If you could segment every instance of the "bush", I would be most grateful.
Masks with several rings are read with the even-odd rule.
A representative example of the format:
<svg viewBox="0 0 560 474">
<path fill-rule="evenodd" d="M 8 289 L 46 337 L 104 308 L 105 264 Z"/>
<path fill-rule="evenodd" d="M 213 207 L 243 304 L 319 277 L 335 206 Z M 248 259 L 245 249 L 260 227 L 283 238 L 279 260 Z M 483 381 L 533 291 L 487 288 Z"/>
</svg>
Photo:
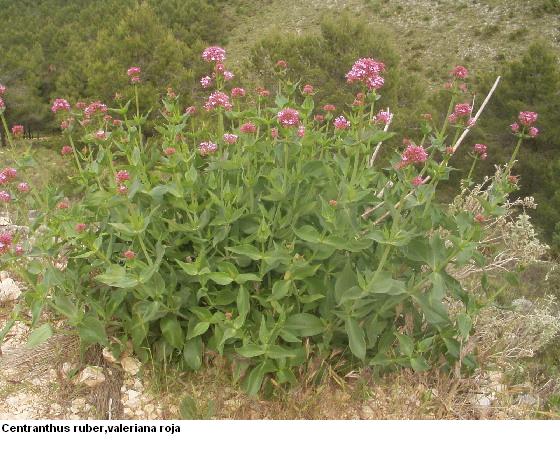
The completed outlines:
<svg viewBox="0 0 560 474">
<path fill-rule="evenodd" d="M 363 58 L 355 63 L 348 77 L 360 94 L 351 110 L 333 120 L 333 112 L 316 110 L 312 90 L 307 89 L 301 102 L 295 85 L 285 80 L 282 64 L 276 68 L 280 81 L 274 99 L 264 91 L 247 97 L 238 89 L 228 97 L 221 64 L 214 65 L 216 91 L 206 100 L 205 111 L 181 110 L 178 96 L 169 89 L 156 125 L 157 136 L 147 141 L 140 131 L 147 118 L 125 106 L 107 111 L 102 103 L 76 110 L 59 98 L 53 106 L 68 124 L 65 133 L 75 165 L 75 195 L 63 196 L 55 184 L 33 195 L 12 191 L 12 200 L 39 210 L 31 224 L 31 239 L 4 234 L 2 257 L 29 286 L 24 299 L 31 311 L 32 340 L 39 343 L 53 331 L 49 323 L 40 325 L 41 310 L 50 308 L 78 332 L 84 345 L 108 345 L 118 357 L 129 340 L 140 359 L 173 362 L 186 369 L 200 369 L 204 354 L 224 355 L 231 363 L 234 375 L 251 395 L 258 392 L 265 378 L 280 384 L 296 382 L 298 371 L 313 357 L 325 358 L 341 351 L 354 361 L 381 369 L 407 366 L 419 372 L 431 367 L 475 366 L 474 356 L 465 349 L 476 313 L 496 296 L 490 290 L 484 299 L 477 298 L 449 273 L 448 267 L 483 266 L 486 258 L 478 249 L 484 221 L 503 214 L 507 194 L 517 187 L 508 176 L 516 156 L 479 199 L 481 214 L 459 209 L 451 212 L 435 199 L 438 183 L 449 178 L 451 156 L 444 140 L 448 121 L 439 129 L 424 125 L 426 146 L 411 144 L 389 156 L 390 167 L 380 167 L 372 150 L 392 135 L 382 129 L 389 116 L 375 115 L 383 64 Z M 459 95 L 459 80 L 452 80 L 450 107 Z M 221 59 L 220 49 L 205 50 L 206 60 Z M 14 171 L 4 170 L 8 186 L 15 186 Z M 450 317 L 446 301 L 454 301 L 459 309 Z M 129 73 L 134 83 L 139 72 L 131 68 Z M 79 149 L 74 146 L 80 136 L 85 146 Z M 324 114 L 324 121 L 313 119 L 317 112 Z M 459 118 L 458 131 L 467 127 Z M 119 121 L 105 117 L 110 111 Z"/>
</svg>

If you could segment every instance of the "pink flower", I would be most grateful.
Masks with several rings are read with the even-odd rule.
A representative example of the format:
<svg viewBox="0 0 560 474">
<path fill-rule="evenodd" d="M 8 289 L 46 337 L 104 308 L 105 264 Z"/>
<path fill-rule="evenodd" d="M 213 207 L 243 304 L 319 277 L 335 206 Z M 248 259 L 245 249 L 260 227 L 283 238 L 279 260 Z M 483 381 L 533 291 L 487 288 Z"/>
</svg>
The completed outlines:
<svg viewBox="0 0 560 474">
<path fill-rule="evenodd" d="M 86 103 L 82 101 L 80 101 L 75 104 L 75 108 L 79 110 L 84 110 L 86 107 Z"/>
<path fill-rule="evenodd" d="M 216 62 L 223 63 L 226 58 L 226 53 L 224 49 L 218 46 L 212 46 L 205 49 L 202 54 L 202 59 L 207 62 Z"/>
<path fill-rule="evenodd" d="M 122 184 L 119 184 L 117 188 L 117 193 L 123 195 L 124 195 L 128 193 L 128 188 L 126 185 Z"/>
<path fill-rule="evenodd" d="M 128 171 L 124 170 L 121 170 L 116 173 L 116 179 L 117 183 L 121 183 L 130 179 L 130 175 Z"/>
<path fill-rule="evenodd" d="M 72 147 L 68 145 L 64 145 L 61 150 L 61 154 L 62 156 L 67 155 L 72 153 L 73 151 Z"/>
<path fill-rule="evenodd" d="M 11 195 L 6 191 L 2 190 L 1 192 L 0 190 L 0 201 L 6 203 L 10 202 L 11 200 Z"/>
<path fill-rule="evenodd" d="M 456 78 L 460 79 L 464 79 L 469 76 L 468 75 L 468 71 L 465 67 L 461 66 L 456 66 L 453 70 L 451 74 Z"/>
<path fill-rule="evenodd" d="M 0 184 L 4 184 L 8 182 L 8 178 L 6 174 L 2 171 L 1 173 L 0 171 Z"/>
<path fill-rule="evenodd" d="M 71 107 L 67 100 L 60 98 L 56 98 L 58 99 L 55 99 L 51 108 L 52 113 L 57 113 L 58 111 L 63 110 L 70 111 Z"/>
<path fill-rule="evenodd" d="M 198 148 L 199 152 L 202 156 L 206 156 L 213 153 L 217 151 L 218 147 L 218 145 L 212 142 L 203 142 L 198 145 Z"/>
<path fill-rule="evenodd" d="M 426 183 L 428 181 L 428 177 L 427 177 L 423 179 L 422 176 L 419 175 L 412 179 L 411 182 L 412 185 L 417 187 L 422 185 Z"/>
<path fill-rule="evenodd" d="M 222 63 L 217 63 L 214 68 L 216 73 L 221 74 L 223 74 L 225 70 L 225 65 Z"/>
<path fill-rule="evenodd" d="M 267 97 L 270 95 L 270 91 L 267 90 L 267 89 L 260 87 L 259 86 L 256 90 L 257 94 L 261 97 Z"/>
<path fill-rule="evenodd" d="M 324 116 L 320 114 L 316 114 L 315 116 L 314 114 L 314 119 L 315 121 L 320 123 L 324 121 Z"/>
<path fill-rule="evenodd" d="M 11 130 L 13 135 L 16 137 L 21 137 L 22 135 L 23 137 L 24 129 L 23 125 L 13 125 Z"/>
<path fill-rule="evenodd" d="M 237 142 L 238 136 L 234 134 L 229 133 L 225 133 L 223 136 L 223 140 L 227 143 L 231 145 L 231 144 L 235 144 Z"/>
<path fill-rule="evenodd" d="M 122 253 L 123 257 L 127 259 L 127 260 L 131 260 L 135 258 L 136 256 L 135 252 L 129 249 L 125 251 L 124 250 L 123 255 Z"/>
<path fill-rule="evenodd" d="M 531 138 L 535 138 L 539 133 L 539 132 L 538 128 L 534 127 L 531 127 L 529 130 L 529 135 Z"/>
<path fill-rule="evenodd" d="M 102 103 L 99 101 L 95 101 L 91 103 L 84 109 L 84 115 L 88 118 L 89 118 L 96 113 L 100 113 L 104 114 L 107 112 L 108 108 L 106 104 Z"/>
<path fill-rule="evenodd" d="M 520 127 L 518 123 L 514 123 L 510 125 L 511 131 L 515 134 L 519 132 Z"/>
<path fill-rule="evenodd" d="M 4 95 L 7 89 L 3 84 L 0 84 L 0 96 Z"/>
<path fill-rule="evenodd" d="M 225 82 L 226 81 L 230 81 L 234 78 L 234 74 L 230 71 L 225 70 L 223 74 Z"/>
<path fill-rule="evenodd" d="M 81 233 L 85 231 L 87 227 L 88 226 L 84 223 L 77 223 L 75 226 L 75 228 L 76 232 Z"/>
<path fill-rule="evenodd" d="M 300 138 L 303 138 L 305 134 L 305 127 L 302 125 L 301 125 L 298 127 L 297 134 Z"/>
<path fill-rule="evenodd" d="M 486 160 L 488 155 L 487 154 L 487 146 L 483 144 L 475 144 L 473 148 L 475 154 L 477 154 L 482 160 Z"/>
<path fill-rule="evenodd" d="M 2 114 L 6 109 L 6 107 L 4 102 L 1 96 L 0 98 L 0 114 Z"/>
<path fill-rule="evenodd" d="M 227 94 L 219 91 L 214 91 L 209 97 L 206 102 L 204 106 L 205 110 L 209 111 L 213 110 L 218 107 L 222 107 L 226 110 L 232 110 L 232 105 Z"/>
<path fill-rule="evenodd" d="M 380 123 L 387 124 L 391 122 L 393 116 L 390 112 L 386 111 L 380 111 L 376 116 L 374 120 L 376 123 Z"/>
<path fill-rule="evenodd" d="M 306 95 L 312 95 L 314 92 L 314 88 L 312 85 L 308 84 L 306 84 L 303 88 L 303 94 Z"/>
<path fill-rule="evenodd" d="M 428 153 L 426 151 L 422 146 L 417 146 L 412 144 L 407 146 L 403 153 L 402 158 L 403 162 L 408 163 L 422 163 L 426 161 L 428 157 Z"/>
<path fill-rule="evenodd" d="M 65 130 L 69 128 L 74 122 L 74 118 L 72 117 L 69 118 L 61 121 L 60 126 L 61 130 Z"/>
<path fill-rule="evenodd" d="M 327 104 L 323 106 L 323 110 L 326 112 L 332 112 L 336 111 L 336 107 L 332 104 Z"/>
<path fill-rule="evenodd" d="M 4 233 L 0 233 L 0 254 L 4 253 L 8 251 L 12 243 L 13 238 L 11 234 L 7 232 L 2 232 Z"/>
<path fill-rule="evenodd" d="M 173 147 L 168 147 L 164 149 L 164 153 L 166 156 L 170 156 L 176 153 L 176 149 Z"/>
<path fill-rule="evenodd" d="M 290 127 L 297 126 L 300 120 L 299 113 L 297 110 L 290 108 L 286 108 L 280 111 L 279 111 L 277 115 L 278 121 L 282 126 L 286 127 Z"/>
<path fill-rule="evenodd" d="M 21 193 L 26 193 L 30 191 L 30 185 L 26 182 L 20 182 L 17 186 L 18 191 L 23 192 Z"/>
<path fill-rule="evenodd" d="M 279 60 L 276 62 L 276 66 L 280 68 L 285 69 L 288 67 L 287 62 L 284 60 Z"/>
<path fill-rule="evenodd" d="M 232 89 L 231 92 L 232 97 L 243 97 L 247 94 L 246 93 L 245 89 L 238 87 L 236 87 Z"/>
<path fill-rule="evenodd" d="M 118 119 L 113 119 L 112 124 L 116 127 L 120 127 L 122 125 L 122 121 Z"/>
<path fill-rule="evenodd" d="M 61 210 L 64 210 L 69 208 L 70 206 L 70 204 L 67 198 L 65 198 L 57 204 L 57 208 Z"/>
<path fill-rule="evenodd" d="M 131 78 L 131 83 L 136 84 L 141 82 L 141 80 L 140 76 L 135 76 Z"/>
<path fill-rule="evenodd" d="M 472 107 L 467 103 L 463 103 L 459 104 L 456 104 L 454 110 L 455 115 L 459 117 L 464 116 L 470 115 L 472 111 Z"/>
<path fill-rule="evenodd" d="M 249 134 L 251 133 L 255 133 L 257 130 L 257 128 L 255 124 L 251 122 L 249 122 L 242 124 L 240 127 L 240 132 Z"/>
<path fill-rule="evenodd" d="M 359 58 L 354 64 L 351 69 L 346 75 L 347 82 L 351 84 L 357 82 L 361 82 L 365 84 L 369 90 L 373 90 L 378 89 L 383 86 L 384 82 L 383 78 L 379 75 L 386 69 L 384 63 L 375 60 L 371 58 Z"/>
<path fill-rule="evenodd" d="M 190 106 L 185 109 L 185 114 L 190 115 L 195 115 L 197 111 L 197 108 L 194 106 Z"/>
<path fill-rule="evenodd" d="M 99 140 L 104 140 L 107 138 L 106 133 L 104 130 L 100 130 L 96 132 L 95 133 L 95 138 Z"/>
<path fill-rule="evenodd" d="M 476 125 L 476 119 L 473 117 L 472 117 L 468 119 L 467 123 L 467 127 L 470 128 L 471 128 Z"/>
<path fill-rule="evenodd" d="M 271 137 L 274 139 L 278 138 L 279 134 L 279 132 L 277 128 L 272 128 L 270 132 L 271 132 Z"/>
<path fill-rule="evenodd" d="M 19 244 L 15 246 L 14 251 L 17 256 L 19 256 L 23 255 L 24 251 L 24 248 L 20 245 Z"/>
<path fill-rule="evenodd" d="M 351 124 L 343 115 L 339 115 L 341 116 L 336 117 L 333 122 L 336 129 L 346 129 L 350 128 Z"/>
<path fill-rule="evenodd" d="M 15 168 L 7 167 L 2 170 L 2 173 L 6 175 L 9 181 L 10 180 L 15 179 L 17 176 L 17 171 Z"/>
<path fill-rule="evenodd" d="M 524 111 L 526 112 L 520 112 L 518 117 L 519 123 L 525 126 L 530 126 L 534 124 L 537 121 L 538 115 L 536 112 Z"/>
<path fill-rule="evenodd" d="M 455 124 L 457 122 L 458 118 L 456 114 L 454 113 L 453 113 L 448 116 L 448 122 L 452 124 Z"/>
<path fill-rule="evenodd" d="M 139 76 L 141 72 L 141 68 L 136 66 L 137 67 L 130 67 L 127 71 L 127 75 L 130 77 Z"/>
<path fill-rule="evenodd" d="M 212 84 L 212 78 L 209 76 L 205 76 L 200 79 L 200 83 L 203 88 L 209 88 Z"/>
</svg>

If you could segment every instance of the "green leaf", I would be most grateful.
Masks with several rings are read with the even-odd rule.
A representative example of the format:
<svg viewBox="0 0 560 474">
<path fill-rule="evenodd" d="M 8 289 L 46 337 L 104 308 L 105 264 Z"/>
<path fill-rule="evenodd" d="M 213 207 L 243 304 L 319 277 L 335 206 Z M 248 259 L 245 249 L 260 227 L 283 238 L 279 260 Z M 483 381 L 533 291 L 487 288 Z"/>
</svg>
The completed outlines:
<svg viewBox="0 0 560 474">
<path fill-rule="evenodd" d="M 210 325 L 210 323 L 205 321 L 200 321 L 194 325 L 193 330 L 188 332 L 187 336 L 187 340 L 194 338 L 203 334 L 209 329 Z"/>
<path fill-rule="evenodd" d="M 234 279 L 235 282 L 241 285 L 244 283 L 248 281 L 262 281 L 262 278 L 255 274 L 251 273 L 247 273 L 245 274 L 241 274 L 237 275 Z"/>
<path fill-rule="evenodd" d="M 458 315 L 457 320 L 459 333 L 463 338 L 467 338 L 469 335 L 472 328 L 472 320 L 469 315 L 465 313 L 462 313 Z"/>
<path fill-rule="evenodd" d="M 193 370 L 197 370 L 201 367 L 202 363 L 202 341 L 201 337 L 196 337 L 186 341 L 186 342 L 183 348 L 183 357 L 187 366 Z"/>
<path fill-rule="evenodd" d="M 241 347 L 235 349 L 237 353 L 243 357 L 250 358 L 259 356 L 264 354 L 265 350 L 260 346 L 252 343 L 248 343 Z"/>
<path fill-rule="evenodd" d="M 285 297 L 288 293 L 290 289 L 291 285 L 291 281 L 287 280 L 279 280 L 274 283 L 272 289 L 272 295 L 270 299 L 277 301 Z"/>
<path fill-rule="evenodd" d="M 78 332 L 81 339 L 86 345 L 98 343 L 104 346 L 108 344 L 107 336 L 105 331 L 105 327 L 102 322 L 98 319 L 93 317 L 86 317 L 78 327 Z"/>
<path fill-rule="evenodd" d="M 317 335 L 323 333 L 325 330 L 325 326 L 321 319 L 309 313 L 300 313 L 287 316 L 284 326 L 284 329 L 300 337 L 308 337 Z"/>
<path fill-rule="evenodd" d="M 364 360 L 366 355 L 366 348 L 365 333 L 363 329 L 355 319 L 349 318 L 345 320 L 345 329 L 349 339 L 349 345 L 352 352 L 358 359 Z"/>
<path fill-rule="evenodd" d="M 409 336 L 401 333 L 395 333 L 396 336 L 399 342 L 399 348 L 401 353 L 406 356 L 411 357 L 414 349 L 414 343 L 413 339 Z"/>
<path fill-rule="evenodd" d="M 53 335 L 53 331 L 51 325 L 47 323 L 35 329 L 30 333 L 26 346 L 30 348 L 37 346 L 41 344 L 47 340 Z"/>
<path fill-rule="evenodd" d="M 83 317 L 83 313 L 70 299 L 70 298 L 64 295 L 57 295 L 54 299 L 54 303 L 51 304 L 55 311 L 67 317 L 72 325 L 77 325 L 80 321 L 81 317 Z"/>
<path fill-rule="evenodd" d="M 180 324 L 175 316 L 168 316 L 160 320 L 160 328 L 165 339 L 173 348 L 178 349 L 184 348 L 183 347 L 185 339 L 182 328 Z"/>
<path fill-rule="evenodd" d="M 422 372 L 427 370 L 431 367 L 430 366 L 427 362 L 424 357 L 420 356 L 416 356 L 416 357 L 410 359 L 410 362 L 411 366 L 415 372 Z"/>
<path fill-rule="evenodd" d="M 298 355 L 298 349 L 293 349 L 285 348 L 281 346 L 277 345 L 271 345 L 266 352 L 266 356 L 272 359 L 276 359 L 293 358 Z"/>
<path fill-rule="evenodd" d="M 238 313 L 240 318 L 244 321 L 250 309 L 250 296 L 248 291 L 245 287 L 241 286 L 238 291 L 236 302 L 237 306 Z"/>
<path fill-rule="evenodd" d="M 375 272 L 373 279 L 368 282 L 364 291 L 371 293 L 395 295 L 399 295 L 406 292 L 406 288 L 404 282 L 392 278 L 390 273 L 385 271 Z"/>
<path fill-rule="evenodd" d="M 335 301 L 340 305 L 343 294 L 349 289 L 357 285 L 357 279 L 355 274 L 349 262 L 347 262 L 344 268 L 341 272 L 337 274 L 334 291 Z"/>
<path fill-rule="evenodd" d="M 111 265 L 104 274 L 99 275 L 95 277 L 96 280 L 109 286 L 121 288 L 131 288 L 135 287 L 140 283 L 139 279 L 128 274 L 127 273 L 125 268 L 119 265 Z"/>
<path fill-rule="evenodd" d="M 211 272 L 206 275 L 207 277 L 216 283 L 220 285 L 226 285 L 230 284 L 233 280 L 233 278 L 232 278 L 225 273 L 221 272 Z"/>
<path fill-rule="evenodd" d="M 319 232 L 313 227 L 309 225 L 305 225 L 298 229 L 294 229 L 294 232 L 301 240 L 312 243 L 319 243 L 321 240 L 321 236 Z"/>
<path fill-rule="evenodd" d="M 227 250 L 233 253 L 251 258 L 253 260 L 261 260 L 262 256 L 261 252 L 255 247 L 249 244 L 243 244 L 238 246 L 232 247 L 226 247 Z"/>
</svg>

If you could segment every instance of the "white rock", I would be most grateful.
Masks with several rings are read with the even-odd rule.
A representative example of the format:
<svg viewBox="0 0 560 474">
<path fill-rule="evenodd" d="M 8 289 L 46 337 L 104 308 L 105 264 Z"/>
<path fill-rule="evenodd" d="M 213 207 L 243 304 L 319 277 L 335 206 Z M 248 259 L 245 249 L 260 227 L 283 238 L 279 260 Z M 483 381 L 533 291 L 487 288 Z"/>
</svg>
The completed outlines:
<svg viewBox="0 0 560 474">
<path fill-rule="evenodd" d="M 135 375 L 139 372 L 141 365 L 140 361 L 132 357 L 125 357 L 121 360 L 121 364 L 125 372 L 131 375 Z"/>
<path fill-rule="evenodd" d="M 488 396 L 482 395 L 478 395 L 475 399 L 476 404 L 481 407 L 487 407 L 491 406 L 492 402 L 492 398 Z"/>
<path fill-rule="evenodd" d="M 525 394 L 520 396 L 518 400 L 519 404 L 524 405 L 531 406 L 535 406 L 539 404 L 539 402 L 538 398 L 532 395 L 528 394 Z"/>
<path fill-rule="evenodd" d="M 116 359 L 109 348 L 108 347 L 104 347 L 102 353 L 103 356 L 106 361 L 110 363 L 116 363 L 117 361 Z"/>
<path fill-rule="evenodd" d="M 98 386 L 105 382 L 106 378 L 101 367 L 93 366 L 88 366 L 84 368 L 77 378 L 75 383 L 78 384 L 82 383 L 91 388 L 97 387 Z"/>
<path fill-rule="evenodd" d="M 21 291 L 13 279 L 9 278 L 0 280 L 0 303 L 4 302 L 13 301 L 17 300 L 21 294 Z"/>
</svg>

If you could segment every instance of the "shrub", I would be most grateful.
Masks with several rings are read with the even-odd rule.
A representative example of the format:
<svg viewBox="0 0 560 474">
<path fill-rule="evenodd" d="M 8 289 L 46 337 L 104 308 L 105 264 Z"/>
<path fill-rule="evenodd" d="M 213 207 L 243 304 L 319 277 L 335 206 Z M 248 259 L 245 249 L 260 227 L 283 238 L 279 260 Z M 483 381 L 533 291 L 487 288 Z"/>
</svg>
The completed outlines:
<svg viewBox="0 0 560 474">
<path fill-rule="evenodd" d="M 50 309 L 77 330 L 84 345 L 101 344 L 110 347 L 117 357 L 129 340 L 140 359 L 173 362 L 186 369 L 200 369 L 204 353 L 224 356 L 231 362 L 234 376 L 250 394 L 257 394 L 265 377 L 280 384 L 297 382 L 297 371 L 312 357 L 324 358 L 342 351 L 352 360 L 378 368 L 410 367 L 419 372 L 431 367 L 474 366 L 474 356 L 464 350 L 476 313 L 496 296 L 490 291 L 483 300 L 474 296 L 447 271 L 450 264 L 456 270 L 473 263 L 482 267 L 487 259 L 479 249 L 484 221 L 503 214 L 506 197 L 517 185 L 509 175 L 532 115 L 523 115 L 517 147 L 508 165 L 478 199 L 482 212 L 459 209 L 451 212 L 435 199 L 438 184 L 448 178 L 458 135 L 467 128 L 468 104 L 457 104 L 466 70 L 456 67 L 449 89 L 455 140 L 446 141 L 451 119 L 446 118 L 441 128 L 424 122 L 422 141 L 389 153 L 387 168 L 376 162 L 377 146 L 392 136 L 384 129 L 391 116 L 376 110 L 385 65 L 369 58 L 358 59 L 346 78 L 359 93 L 351 110 L 343 113 L 315 105 L 312 87 L 302 90 L 303 102 L 297 85 L 284 80 L 284 64 L 277 64 L 278 87 L 274 98 L 262 90 L 256 94 L 228 93 L 223 49 L 211 47 L 202 56 L 209 62 L 216 61 L 212 80 L 216 87 L 200 112 L 181 110 L 176 92 L 168 90 L 155 128 L 158 134 L 147 141 L 140 131 L 147 118 L 139 113 L 137 85 L 141 73 L 137 67 L 128 70 L 136 95 L 136 111 L 94 103 L 84 108 L 72 108 L 64 99 L 57 99 L 52 109 L 66 121 L 66 156 L 73 159 L 76 193 L 65 197 L 54 183 L 40 192 L 15 192 L 14 170 L 4 170 L 9 206 L 21 203 L 37 210 L 29 242 L 17 235 L 3 235 L 2 259 L 29 285 L 24 298 L 30 309 L 33 342 L 40 342 L 53 331 L 48 322 L 39 326 L 41 310 Z M 459 302 L 459 310 L 450 315 L 446 300 Z"/>
</svg>

